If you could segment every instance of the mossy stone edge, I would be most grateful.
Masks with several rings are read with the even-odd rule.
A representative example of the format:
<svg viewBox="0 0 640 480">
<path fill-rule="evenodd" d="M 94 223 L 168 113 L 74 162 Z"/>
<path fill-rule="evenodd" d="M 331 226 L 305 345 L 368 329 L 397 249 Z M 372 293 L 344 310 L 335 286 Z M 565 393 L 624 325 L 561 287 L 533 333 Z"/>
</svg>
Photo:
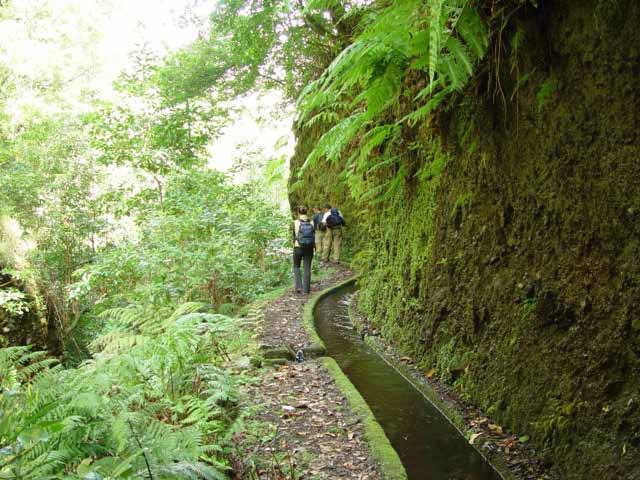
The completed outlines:
<svg viewBox="0 0 640 480">
<path fill-rule="evenodd" d="M 397 453 L 390 443 L 384 431 L 366 402 L 332 357 L 321 356 L 320 361 L 332 377 L 340 390 L 347 399 L 353 411 L 363 422 L 365 436 L 373 456 L 380 466 L 382 474 L 386 480 L 407 480 L 407 474 Z M 303 323 L 312 343 L 311 349 L 322 352 L 323 356 L 326 352 L 326 346 L 315 329 L 315 309 L 320 300 L 331 294 L 355 283 L 358 277 L 357 276 L 348 279 L 322 291 L 312 297 L 305 307 L 303 315 Z"/>
<path fill-rule="evenodd" d="M 330 357 L 321 357 L 319 360 L 334 379 L 338 387 L 347 399 L 354 413 L 362 419 L 364 430 L 364 434 L 373 456 L 379 465 L 384 478 L 388 480 L 408 480 L 407 473 L 396 451 L 392 446 L 383 429 L 376 419 L 369 406 L 348 378 L 342 371 L 336 361 Z"/>
<path fill-rule="evenodd" d="M 320 300 L 332 293 L 340 289 L 355 283 L 358 277 L 357 275 L 348 279 L 326 289 L 314 295 L 306 304 L 304 308 L 302 323 L 310 339 L 310 346 L 303 348 L 306 358 L 314 358 L 326 355 L 326 346 L 323 341 L 319 336 L 315 328 L 314 312 L 316 307 Z"/>
</svg>

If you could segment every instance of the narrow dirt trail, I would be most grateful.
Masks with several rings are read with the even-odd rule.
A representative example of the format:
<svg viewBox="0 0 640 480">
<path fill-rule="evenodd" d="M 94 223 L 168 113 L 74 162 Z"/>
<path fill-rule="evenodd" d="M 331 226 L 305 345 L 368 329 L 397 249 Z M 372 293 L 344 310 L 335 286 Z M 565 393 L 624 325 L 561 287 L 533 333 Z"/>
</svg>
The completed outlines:
<svg viewBox="0 0 640 480">
<path fill-rule="evenodd" d="M 379 480 L 383 478 L 364 438 L 364 429 L 360 418 L 352 412 L 347 400 L 323 365 L 317 360 L 309 359 L 300 364 L 289 362 L 267 371 L 254 383 L 245 387 L 245 395 L 256 412 L 242 434 L 236 436 L 234 440 L 243 457 L 237 456 L 235 470 L 241 475 L 237 478 L 274 480 L 295 479 L 339 479 Z M 295 350 L 308 345 L 310 340 L 302 324 L 303 308 L 309 297 L 290 292 L 262 307 L 263 319 L 258 332 L 258 344 L 273 347 L 290 347 Z M 351 276 L 353 272 L 337 266 L 330 276 L 312 283 L 312 295 Z"/>
</svg>

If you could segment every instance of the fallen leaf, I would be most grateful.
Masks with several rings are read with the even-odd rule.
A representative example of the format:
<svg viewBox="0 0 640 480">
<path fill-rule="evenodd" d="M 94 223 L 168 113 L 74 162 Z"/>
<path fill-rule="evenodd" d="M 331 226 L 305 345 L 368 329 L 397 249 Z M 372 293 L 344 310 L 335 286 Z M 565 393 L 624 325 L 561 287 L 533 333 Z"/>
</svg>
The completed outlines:
<svg viewBox="0 0 640 480">
<path fill-rule="evenodd" d="M 434 377 L 436 373 L 436 369 L 435 368 L 431 368 L 426 374 L 426 376 L 429 380 L 430 379 Z"/>
<path fill-rule="evenodd" d="M 478 432 L 480 433 L 475 433 L 470 436 L 469 441 L 470 444 L 473 445 L 475 441 L 478 437 L 482 435 L 482 432 Z"/>
<path fill-rule="evenodd" d="M 507 448 L 509 448 L 516 444 L 518 440 L 516 437 L 510 437 L 506 439 L 501 443 Z"/>
<path fill-rule="evenodd" d="M 491 422 L 488 426 L 490 430 L 501 435 L 503 434 L 503 427 L 495 424 L 491 424 Z"/>
</svg>

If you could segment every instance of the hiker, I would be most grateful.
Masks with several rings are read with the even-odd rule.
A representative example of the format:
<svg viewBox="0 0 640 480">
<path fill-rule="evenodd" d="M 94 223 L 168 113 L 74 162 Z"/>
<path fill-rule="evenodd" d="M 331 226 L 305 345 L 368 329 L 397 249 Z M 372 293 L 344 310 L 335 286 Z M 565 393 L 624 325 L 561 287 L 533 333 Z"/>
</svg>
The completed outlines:
<svg viewBox="0 0 640 480">
<path fill-rule="evenodd" d="M 314 226 L 315 232 L 315 247 L 317 252 L 322 253 L 322 249 L 324 234 L 326 230 L 326 225 L 323 224 L 322 221 L 324 214 L 324 210 L 318 206 L 314 208 L 314 214 L 312 220 Z"/>
<path fill-rule="evenodd" d="M 294 250 L 293 255 L 293 267 L 296 293 L 304 292 L 306 294 L 310 293 L 311 265 L 314 253 L 315 245 L 315 231 L 312 223 L 307 216 L 307 208 L 302 206 L 298 208 L 298 218 L 294 220 L 293 229 Z M 303 263 L 304 275 L 304 281 L 302 278 L 300 268 L 301 262 Z"/>
<path fill-rule="evenodd" d="M 321 224 L 326 225 L 326 230 L 324 233 L 322 255 L 324 262 L 329 262 L 330 257 L 333 263 L 339 263 L 340 249 L 342 237 L 342 227 L 347 226 L 342 215 L 338 208 L 332 208 L 330 204 L 326 204 L 325 207 L 325 212 Z"/>
</svg>

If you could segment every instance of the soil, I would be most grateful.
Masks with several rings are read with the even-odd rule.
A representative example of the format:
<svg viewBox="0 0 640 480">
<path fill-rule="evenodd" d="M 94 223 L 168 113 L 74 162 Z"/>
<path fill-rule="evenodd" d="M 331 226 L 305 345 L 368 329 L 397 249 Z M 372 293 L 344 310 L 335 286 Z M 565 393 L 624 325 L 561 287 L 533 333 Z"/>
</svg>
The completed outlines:
<svg viewBox="0 0 640 480">
<path fill-rule="evenodd" d="M 244 395 L 255 412 L 242 432 L 233 438 L 237 454 L 233 456 L 233 468 L 237 479 L 263 479 L 267 480 L 342 479 L 379 480 L 383 478 L 365 440 L 362 422 L 351 410 L 346 399 L 324 367 L 316 359 L 297 364 L 288 362 L 273 369 L 263 370 L 258 379 L 244 388 Z M 291 291 L 263 307 L 264 318 L 258 336 L 260 343 L 274 347 L 290 346 L 295 349 L 303 348 L 310 341 L 302 325 L 302 315 L 308 296 L 298 295 Z M 329 276 L 312 283 L 312 294 L 353 275 L 347 268 L 336 266 Z"/>
<path fill-rule="evenodd" d="M 258 341 L 262 348 L 286 348 L 290 347 L 295 351 L 310 345 L 310 340 L 301 320 L 303 308 L 310 296 L 352 276 L 353 272 L 339 264 L 331 265 L 330 270 L 326 271 L 327 275 L 312 282 L 310 295 L 299 294 L 291 290 L 276 300 L 266 305 L 262 310 L 264 317 L 263 321 L 258 330 Z"/>
</svg>

